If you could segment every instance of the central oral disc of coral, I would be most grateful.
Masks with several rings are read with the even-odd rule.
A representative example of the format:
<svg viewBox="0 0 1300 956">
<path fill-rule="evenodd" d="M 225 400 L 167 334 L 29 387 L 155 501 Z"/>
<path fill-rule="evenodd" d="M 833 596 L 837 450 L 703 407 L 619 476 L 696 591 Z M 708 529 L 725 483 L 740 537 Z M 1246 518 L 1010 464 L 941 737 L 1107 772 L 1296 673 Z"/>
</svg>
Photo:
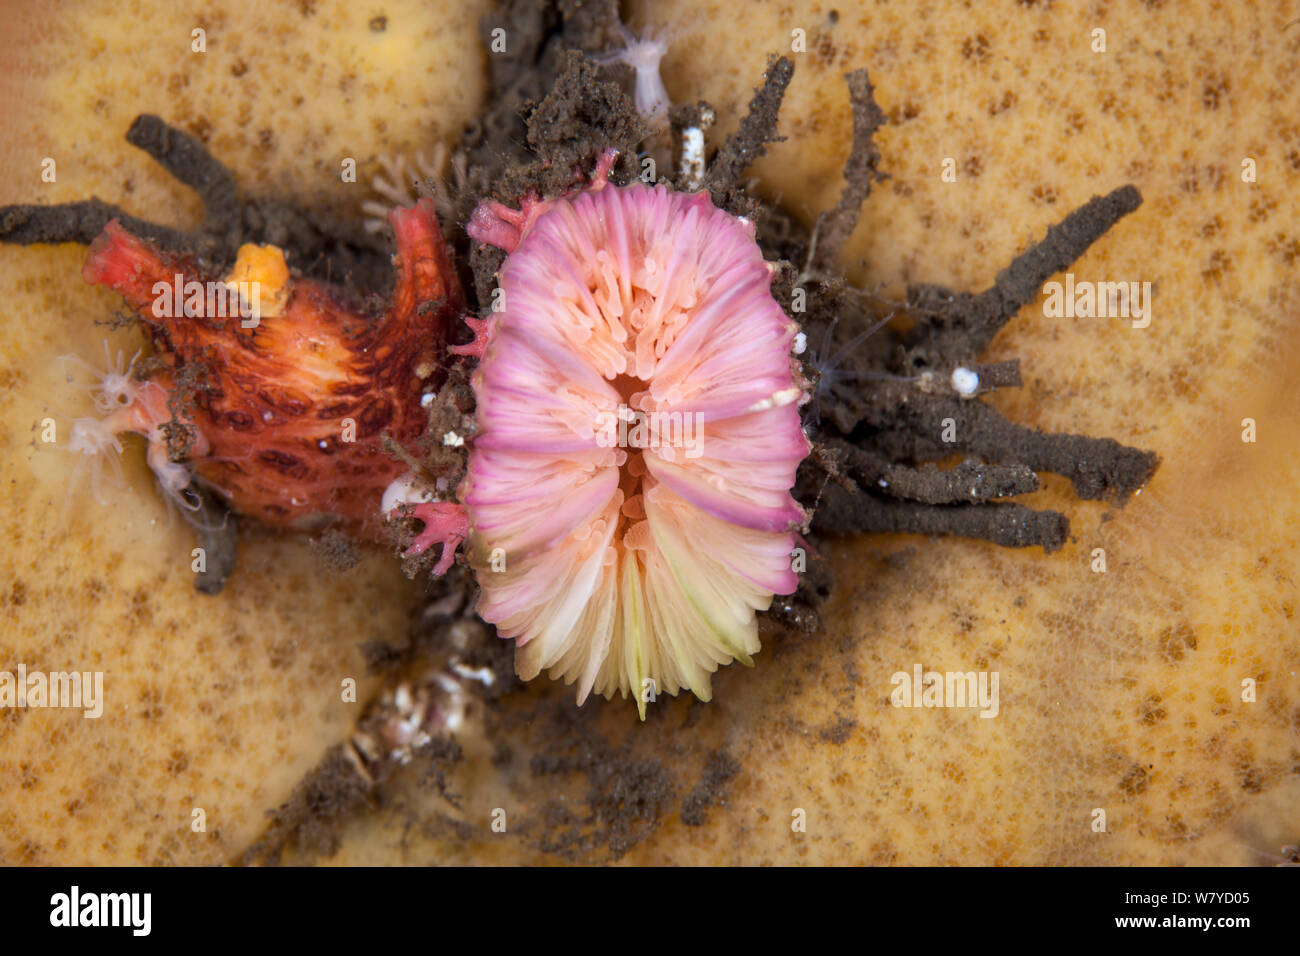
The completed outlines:
<svg viewBox="0 0 1300 956">
<path fill-rule="evenodd" d="M 755 612 L 798 585 L 791 561 L 795 533 L 806 517 L 790 494 L 797 466 L 809 451 L 796 407 L 804 395 L 789 354 L 797 328 L 770 294 L 770 273 L 748 223 L 713 207 L 707 196 L 639 185 L 599 186 L 542 205 L 499 272 L 500 309 L 474 382 L 479 427 L 462 496 L 472 524 L 469 553 L 482 589 L 478 613 L 519 644 L 516 670 L 526 680 L 546 671 L 578 686 L 579 703 L 591 692 L 634 694 L 641 708 L 656 695 L 688 688 L 707 701 L 712 671 L 735 658 L 746 663 L 759 648 Z"/>
</svg>

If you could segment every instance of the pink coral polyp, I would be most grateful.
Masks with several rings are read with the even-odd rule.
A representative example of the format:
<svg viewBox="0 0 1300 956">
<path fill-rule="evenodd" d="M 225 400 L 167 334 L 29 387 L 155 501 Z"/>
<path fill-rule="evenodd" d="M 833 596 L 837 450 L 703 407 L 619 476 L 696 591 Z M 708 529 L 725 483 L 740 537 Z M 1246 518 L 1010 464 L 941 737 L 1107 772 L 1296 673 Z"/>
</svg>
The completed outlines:
<svg viewBox="0 0 1300 956">
<path fill-rule="evenodd" d="M 646 700 L 687 687 L 707 701 L 712 671 L 734 659 L 747 663 L 759 647 L 755 612 L 798 585 L 790 557 L 805 514 L 790 495 L 797 466 L 809 451 L 797 408 L 805 395 L 790 354 L 797 327 L 770 294 L 770 270 L 754 240 L 753 225 L 715 208 L 706 194 L 688 194 L 637 184 L 617 188 L 601 181 L 573 195 L 532 205 L 498 277 L 502 297 L 474 383 L 479 427 L 462 496 L 472 524 L 469 553 L 482 589 L 478 612 L 519 645 L 516 670 L 526 680 L 543 671 L 577 684 L 579 703 L 590 693 L 635 695 L 643 714 Z"/>
</svg>

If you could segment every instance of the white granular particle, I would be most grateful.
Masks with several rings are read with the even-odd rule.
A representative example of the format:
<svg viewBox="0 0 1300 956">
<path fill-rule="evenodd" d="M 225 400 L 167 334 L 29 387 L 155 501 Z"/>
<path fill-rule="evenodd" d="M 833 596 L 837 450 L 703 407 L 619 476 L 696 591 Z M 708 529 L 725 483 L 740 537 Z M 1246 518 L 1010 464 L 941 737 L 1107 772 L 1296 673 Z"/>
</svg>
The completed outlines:
<svg viewBox="0 0 1300 956">
<path fill-rule="evenodd" d="M 962 367 L 958 367 L 953 371 L 951 380 L 954 390 L 963 397 L 971 397 L 977 392 L 980 382 L 978 374 L 973 370 Z"/>
</svg>

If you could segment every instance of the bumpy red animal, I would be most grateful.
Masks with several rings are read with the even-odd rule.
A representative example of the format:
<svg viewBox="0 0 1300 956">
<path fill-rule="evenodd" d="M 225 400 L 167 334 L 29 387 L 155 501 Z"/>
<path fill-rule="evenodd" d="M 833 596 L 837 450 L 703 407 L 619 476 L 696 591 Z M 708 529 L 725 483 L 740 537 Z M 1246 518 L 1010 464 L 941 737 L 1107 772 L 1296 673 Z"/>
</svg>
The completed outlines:
<svg viewBox="0 0 1300 956">
<path fill-rule="evenodd" d="M 420 437 L 428 417 L 421 396 L 438 388 L 445 376 L 449 329 L 462 316 L 464 301 L 432 203 L 426 199 L 389 216 L 396 238 L 396 287 L 385 312 L 366 316 L 339 287 L 306 278 L 291 279 L 282 251 L 270 246 L 244 245 L 231 272 L 220 278 L 202 275 L 194 261 L 163 253 L 111 221 L 90 249 L 82 274 L 88 281 L 116 289 L 144 320 L 163 365 L 141 379 L 115 376 L 111 415 L 79 421 L 73 429 L 73 450 L 91 454 L 115 445 L 118 432 L 138 431 L 150 441 L 148 460 L 165 492 L 184 505 L 183 489 L 195 475 L 238 511 L 275 527 L 302 530 L 337 527 L 365 540 L 379 540 L 384 492 L 409 469 L 383 449 L 383 436 L 407 445 Z M 177 450 L 177 428 L 182 430 L 184 449 Z"/>
</svg>

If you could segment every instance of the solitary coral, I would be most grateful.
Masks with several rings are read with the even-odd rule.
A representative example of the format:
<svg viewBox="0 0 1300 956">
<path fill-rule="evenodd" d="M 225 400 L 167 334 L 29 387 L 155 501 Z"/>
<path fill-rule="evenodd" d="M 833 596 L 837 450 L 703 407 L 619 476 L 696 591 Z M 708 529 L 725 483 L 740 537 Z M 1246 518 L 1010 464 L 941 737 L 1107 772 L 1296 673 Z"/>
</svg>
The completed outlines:
<svg viewBox="0 0 1300 956">
<path fill-rule="evenodd" d="M 654 694 L 688 688 L 707 701 L 712 671 L 735 658 L 746 663 L 759 648 L 755 613 L 798 586 L 791 560 L 795 532 L 807 518 L 790 494 L 797 466 L 810 450 L 796 410 L 805 394 L 790 355 L 797 328 L 770 294 L 770 271 L 754 239 L 753 225 L 715 208 L 706 193 L 689 194 L 636 184 L 616 188 L 604 182 L 603 167 L 592 187 L 554 201 L 526 201 L 524 213 L 481 208 L 470 228 L 476 238 L 494 237 L 510 252 L 498 276 L 505 307 L 495 315 L 474 384 L 478 423 L 462 497 L 471 520 L 470 557 L 482 589 L 478 613 L 519 644 L 516 671 L 528 680 L 544 669 L 578 686 L 578 697 L 635 693 L 642 716 Z"/>
</svg>

